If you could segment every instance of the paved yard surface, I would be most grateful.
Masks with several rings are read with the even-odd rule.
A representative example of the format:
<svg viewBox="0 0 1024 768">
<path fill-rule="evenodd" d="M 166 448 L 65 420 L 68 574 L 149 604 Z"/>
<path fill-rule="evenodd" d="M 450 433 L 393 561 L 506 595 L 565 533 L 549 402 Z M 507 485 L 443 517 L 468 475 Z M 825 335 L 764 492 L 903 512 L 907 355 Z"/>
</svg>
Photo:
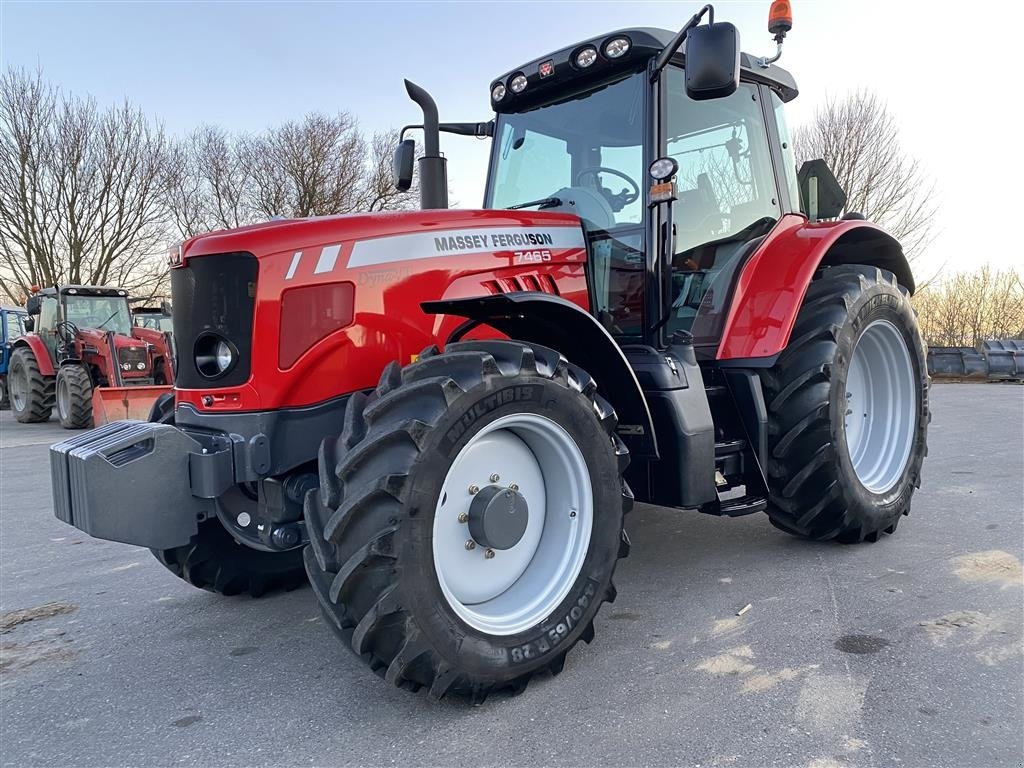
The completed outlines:
<svg viewBox="0 0 1024 768">
<path fill-rule="evenodd" d="M 350 658 L 322 623 L 309 589 L 263 600 L 219 598 L 179 583 L 144 550 L 88 538 L 52 518 L 46 448 L 63 434 L 56 425 L 16 425 L 5 411 L 1 416 L 0 609 L 7 612 L 58 602 L 49 618 L 3 613 L 0 758 L 3 765 L 306 765 L 310 764 L 814 766 L 1020 766 L 1024 757 L 1021 560 L 1024 522 L 1024 386 L 937 385 L 924 485 L 897 534 L 872 545 L 854 547 L 803 543 L 774 530 L 762 515 L 729 520 L 642 506 L 627 521 L 635 546 L 618 574 L 619 598 L 598 617 L 596 643 L 574 650 L 561 677 L 536 680 L 523 696 L 493 698 L 480 707 L 440 703 L 391 688 Z"/>
</svg>

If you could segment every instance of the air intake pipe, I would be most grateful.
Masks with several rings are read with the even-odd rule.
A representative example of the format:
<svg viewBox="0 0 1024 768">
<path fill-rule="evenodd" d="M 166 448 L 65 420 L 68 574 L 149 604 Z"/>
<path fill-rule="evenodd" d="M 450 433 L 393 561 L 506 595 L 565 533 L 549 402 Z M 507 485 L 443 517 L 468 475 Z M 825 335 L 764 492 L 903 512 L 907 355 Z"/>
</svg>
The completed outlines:
<svg viewBox="0 0 1024 768">
<path fill-rule="evenodd" d="M 408 80 L 404 80 L 409 97 L 421 107 L 423 114 L 424 154 L 419 159 L 419 180 L 422 209 L 444 209 L 448 208 L 446 159 L 440 154 L 438 112 L 436 104 L 427 91 Z"/>
</svg>

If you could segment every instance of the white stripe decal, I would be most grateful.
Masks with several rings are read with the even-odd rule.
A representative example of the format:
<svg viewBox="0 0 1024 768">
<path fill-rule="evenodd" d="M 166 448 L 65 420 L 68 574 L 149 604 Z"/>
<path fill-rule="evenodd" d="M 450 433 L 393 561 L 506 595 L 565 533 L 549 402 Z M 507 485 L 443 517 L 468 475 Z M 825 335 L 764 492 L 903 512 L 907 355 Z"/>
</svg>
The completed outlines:
<svg viewBox="0 0 1024 768">
<path fill-rule="evenodd" d="M 314 274 L 319 274 L 332 271 L 335 265 L 341 246 L 338 244 L 323 247 L 320 254 L 318 261 L 314 270 Z"/>
<path fill-rule="evenodd" d="M 289 280 L 293 278 L 298 267 L 302 256 L 302 251 L 299 251 L 294 254 L 288 270 L 285 277 L 285 280 Z"/>
<path fill-rule="evenodd" d="M 525 228 L 506 227 L 488 227 L 456 230 L 442 230 L 382 237 L 355 242 L 347 267 L 357 267 L 405 261 L 487 252 L 544 249 L 585 248 L 582 229 L 574 227 Z"/>
</svg>

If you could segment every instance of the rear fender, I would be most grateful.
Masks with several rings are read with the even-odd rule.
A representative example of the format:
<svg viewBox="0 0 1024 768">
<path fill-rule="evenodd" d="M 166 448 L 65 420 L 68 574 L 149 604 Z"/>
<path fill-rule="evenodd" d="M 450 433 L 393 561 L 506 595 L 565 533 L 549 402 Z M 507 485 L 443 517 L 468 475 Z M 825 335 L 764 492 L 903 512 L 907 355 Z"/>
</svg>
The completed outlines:
<svg viewBox="0 0 1024 768">
<path fill-rule="evenodd" d="M 784 217 L 746 263 L 740 274 L 724 326 L 717 356 L 718 360 L 737 359 L 771 358 L 785 349 L 808 286 L 819 267 L 853 263 L 871 265 L 893 272 L 902 286 L 913 294 L 915 285 L 909 264 L 898 241 L 877 225 L 863 220 L 846 220 L 810 223 L 802 216 L 791 214 Z"/>
<path fill-rule="evenodd" d="M 557 350 L 592 375 L 597 383 L 599 392 L 614 406 L 619 419 L 618 432 L 635 457 L 658 458 L 657 443 L 648 404 L 634 372 L 617 343 L 595 318 L 573 303 L 560 297 L 539 293 L 517 292 L 470 298 L 425 302 L 420 306 L 429 314 L 444 314 L 468 318 L 473 326 L 484 323 L 515 340 L 542 345 Z M 471 329 L 468 323 L 455 332 L 449 341 L 455 341 Z"/>
<path fill-rule="evenodd" d="M 13 349 L 24 347 L 30 348 L 36 360 L 41 374 L 45 376 L 55 376 L 56 372 L 48 349 L 40 338 L 36 335 L 27 335 L 19 338 L 14 344 Z"/>
</svg>

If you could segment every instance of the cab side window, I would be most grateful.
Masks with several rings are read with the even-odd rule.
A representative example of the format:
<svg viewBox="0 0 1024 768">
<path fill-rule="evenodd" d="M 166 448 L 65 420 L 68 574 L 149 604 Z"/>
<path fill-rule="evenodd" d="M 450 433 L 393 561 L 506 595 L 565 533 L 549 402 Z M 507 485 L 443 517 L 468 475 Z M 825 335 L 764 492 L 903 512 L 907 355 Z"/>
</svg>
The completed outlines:
<svg viewBox="0 0 1024 768">
<path fill-rule="evenodd" d="M 57 320 L 57 315 L 58 303 L 55 297 L 46 296 L 42 299 L 37 330 L 51 330 L 55 327 Z"/>
</svg>

